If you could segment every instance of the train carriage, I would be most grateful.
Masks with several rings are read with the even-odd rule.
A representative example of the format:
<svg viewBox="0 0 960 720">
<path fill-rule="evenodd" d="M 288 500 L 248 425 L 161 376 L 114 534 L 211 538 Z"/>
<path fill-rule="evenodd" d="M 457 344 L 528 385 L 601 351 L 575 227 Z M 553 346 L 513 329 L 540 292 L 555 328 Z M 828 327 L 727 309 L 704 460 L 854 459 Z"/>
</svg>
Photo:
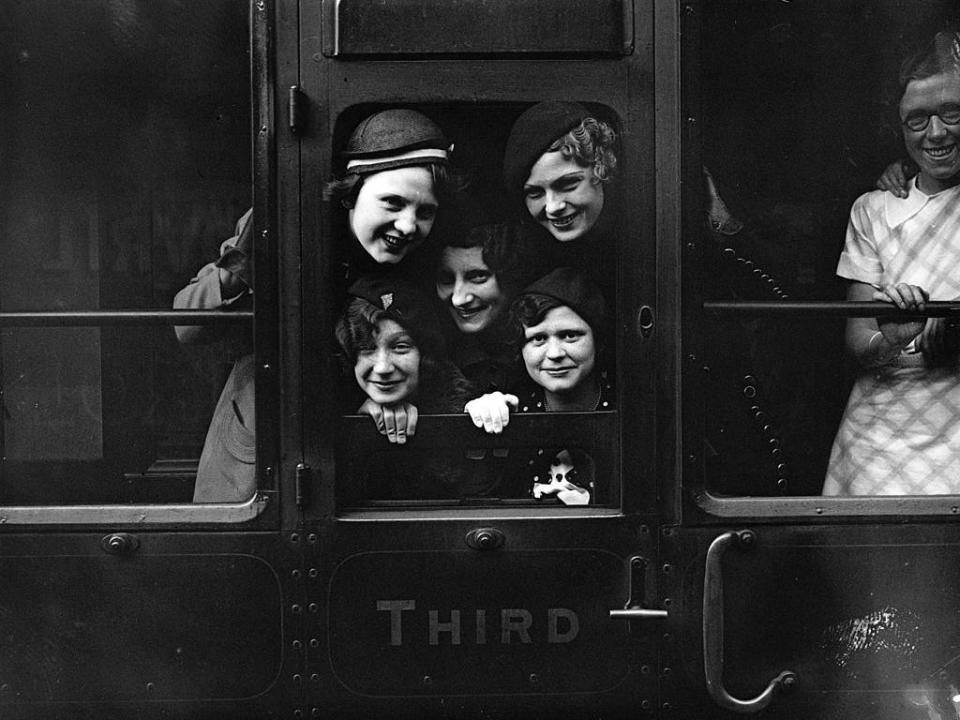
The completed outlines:
<svg viewBox="0 0 960 720">
<path fill-rule="evenodd" d="M 889 313 L 877 303 L 846 303 L 835 271 L 850 206 L 903 151 L 886 88 L 907 45 L 957 17 L 947 0 L 741 0 L 674 2 L 649 0 L 140 0 L 22 0 L 0 8 L 3 132 L 0 227 L 0 715 L 13 718 L 183 717 L 720 718 L 960 718 L 956 495 L 824 498 L 823 476 L 854 371 L 843 359 L 843 319 Z M 471 173 L 472 206 L 494 214 L 511 211 L 499 186 L 509 128 L 526 109 L 544 100 L 577 101 L 616 130 L 618 163 L 598 262 L 615 327 L 607 343 L 616 400 L 592 412 L 516 414 L 503 435 L 485 435 L 463 415 L 423 415 L 408 446 L 389 445 L 366 416 L 343 412 L 344 381 L 333 336 L 345 288 L 342 208 L 324 192 L 355 124 L 374 111 L 397 107 L 419 110 L 439 124 L 453 144 L 453 162 Z M 535 457 L 554 447 L 575 447 L 594 463 L 591 504 L 570 507 L 528 495 L 455 499 L 392 495 L 368 477 L 370 465 L 417 473 L 415 458 L 454 457 L 465 464 Z M 237 501 L 193 502 L 199 460 L 217 400 L 239 354 L 250 357 L 257 391 L 249 446 L 235 449 L 255 473 L 256 490 Z M 203 310 L 171 309 L 174 295 L 220 248 L 250 206 L 254 268 L 249 306 Z M 211 343 L 178 344 L 175 326 L 208 329 Z M 938 301 L 925 314 L 951 317 L 960 304 Z"/>
</svg>

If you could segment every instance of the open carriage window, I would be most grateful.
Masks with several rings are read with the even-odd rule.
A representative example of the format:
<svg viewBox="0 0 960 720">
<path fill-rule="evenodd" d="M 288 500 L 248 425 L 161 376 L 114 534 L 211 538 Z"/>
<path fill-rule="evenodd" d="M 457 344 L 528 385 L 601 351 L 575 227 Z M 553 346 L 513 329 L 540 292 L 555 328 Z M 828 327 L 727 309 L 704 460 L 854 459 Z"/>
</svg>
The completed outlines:
<svg viewBox="0 0 960 720">
<path fill-rule="evenodd" d="M 892 301 L 876 311 L 874 292 L 899 282 L 923 288 L 931 301 L 956 301 L 947 259 L 960 236 L 943 217 L 920 229 L 921 207 L 957 180 L 925 191 L 909 144 L 921 134 L 902 124 L 906 84 L 914 90 L 930 76 L 954 77 L 960 68 L 922 69 L 916 80 L 898 78 L 905 60 L 931 50 L 935 33 L 957 21 L 955 4 L 934 1 L 915 4 L 738 2 L 702 3 L 696 35 L 697 66 L 687 78 L 689 111 L 702 119 L 694 137 L 701 161 L 688 169 L 689 209 L 687 232 L 696 239 L 700 256 L 685 271 L 685 300 L 704 309 L 686 328 L 685 340 L 701 360 L 687 398 L 697 410 L 688 423 L 688 439 L 701 461 L 684 480 L 711 509 L 724 498 L 956 494 L 960 488 L 946 478 L 956 475 L 958 424 L 951 403 L 957 358 L 954 342 L 930 337 L 888 348 Z M 946 111 L 948 121 L 932 121 L 944 139 L 930 142 L 948 149 L 956 136 L 951 99 L 942 94 L 930 109 L 920 101 L 919 118 Z M 890 167 L 907 174 L 903 194 L 875 190 Z M 908 237 L 939 237 L 937 246 L 908 242 Z M 858 323 L 873 326 L 858 340 Z"/>
<path fill-rule="evenodd" d="M 336 268 L 334 339 L 339 368 L 338 401 L 343 420 L 337 425 L 339 498 L 341 507 L 435 504 L 587 505 L 616 506 L 619 502 L 616 372 L 617 248 L 621 238 L 618 205 L 619 124 L 612 110 L 571 101 L 520 105 L 434 105 L 410 107 L 355 106 L 338 118 L 333 139 L 333 179 L 325 188 Z"/>
<path fill-rule="evenodd" d="M 211 329 L 215 342 L 193 350 L 178 343 L 170 313 L 176 292 L 220 255 L 223 241 L 237 234 L 237 221 L 252 205 L 249 5 L 243 0 L 214 0 L 184 8 L 181 3 L 51 2 L 36 0 L 3 6 L 2 109 L 7 129 L 2 138 L 0 178 L 6 200 L 0 218 L 0 357 L 2 361 L 0 504 L 5 506 L 191 503 L 197 468 L 213 411 L 235 357 L 223 338 L 235 331 L 249 336 L 250 318 L 219 323 L 207 317 L 184 331 Z"/>
</svg>

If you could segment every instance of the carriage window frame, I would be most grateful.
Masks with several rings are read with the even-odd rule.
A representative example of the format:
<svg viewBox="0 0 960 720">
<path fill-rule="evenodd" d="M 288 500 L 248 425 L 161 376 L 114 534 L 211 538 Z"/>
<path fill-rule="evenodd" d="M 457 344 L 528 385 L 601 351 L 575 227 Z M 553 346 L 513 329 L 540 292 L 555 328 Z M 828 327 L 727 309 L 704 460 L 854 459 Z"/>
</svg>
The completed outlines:
<svg viewBox="0 0 960 720">
<path fill-rule="evenodd" d="M 674 360 L 679 371 L 676 377 L 678 391 L 674 402 L 679 422 L 677 426 L 679 445 L 676 482 L 685 523 L 719 524 L 739 517 L 761 522 L 797 521 L 803 523 L 824 523 L 857 520 L 901 520 L 914 517 L 936 519 L 960 515 L 960 495 L 840 496 L 806 495 L 721 496 L 712 492 L 703 454 L 707 439 L 704 364 L 700 328 L 719 319 L 753 318 L 776 323 L 786 317 L 822 318 L 873 317 L 898 311 L 886 303 L 839 300 L 711 301 L 704 296 L 701 278 L 707 270 L 702 253 L 704 239 L 702 185 L 703 154 L 701 92 L 701 57 L 699 41 L 705 30 L 699 8 L 691 6 L 677 17 L 680 35 L 679 100 L 677 114 L 669 118 L 672 141 L 678 144 L 680 163 L 672 180 L 680 200 L 676 211 L 677 248 L 682 248 L 673 269 L 680 289 L 678 315 L 681 342 Z M 926 311 L 914 313 L 919 317 L 960 315 L 960 301 L 928 302 Z"/>
<path fill-rule="evenodd" d="M 610 498 L 601 503 L 582 506 L 539 504 L 532 498 L 523 497 L 443 499 L 437 498 L 389 500 L 359 495 L 357 499 L 346 499 L 343 491 L 344 463 L 340 459 L 346 448 L 355 449 L 367 441 L 371 446 L 388 441 L 376 433 L 369 415 L 338 414 L 332 432 L 331 444 L 334 461 L 334 512 L 337 518 L 351 520 L 382 519 L 414 520 L 427 516 L 458 517 L 521 515 L 526 518 L 614 517 L 627 514 L 635 501 L 626 485 L 624 469 L 624 446 L 629 436 L 623 429 L 629 412 L 623 407 L 629 403 L 623 380 L 627 345 L 622 322 L 611 324 L 611 341 L 607 350 L 615 355 L 616 392 L 617 404 L 613 409 L 576 412 L 548 413 L 511 413 L 510 427 L 499 435 L 486 434 L 476 428 L 466 414 L 428 414 L 418 416 L 417 437 L 433 434 L 440 437 L 432 428 L 441 426 L 460 437 L 470 436 L 469 444 L 461 447 L 473 449 L 528 448 L 551 444 L 534 430 L 546 426 L 576 426 L 602 414 L 605 424 L 615 427 L 615 437 L 605 455 L 609 457 L 612 470 L 607 491 Z M 351 127 L 360 118 L 384 108 L 401 106 L 422 110 L 429 115 L 438 108 L 455 113 L 475 105 L 462 102 L 383 102 L 364 100 L 344 107 L 330 124 L 338 129 L 330 137 L 329 157 L 337 158 Z M 622 207 L 615 219 L 618 240 L 608 250 L 614 257 L 604 259 L 618 266 L 613 298 L 607 298 L 612 316 L 622 317 L 626 312 L 622 275 L 625 271 L 621 250 L 626 240 Z M 334 229 L 337 225 L 332 218 L 334 210 L 329 200 L 324 200 L 324 234 L 332 248 L 343 240 Z M 597 101 L 588 103 L 621 132 L 625 121 L 616 108 Z M 329 313 L 328 326 L 332 329 L 343 304 L 343 298 L 331 297 L 326 304 Z M 523 98 L 508 103 L 518 114 L 539 100 Z M 494 113 L 505 102 L 490 100 L 487 112 Z M 340 365 L 332 356 L 338 353 L 335 347 L 325 366 L 332 369 Z M 618 140 L 619 152 L 625 156 L 623 140 Z M 333 169 L 338 168 L 337 161 L 332 160 Z M 336 346 L 332 339 L 327 347 Z M 441 440 L 436 447 L 446 446 Z M 338 256 L 335 248 L 330 256 Z"/>
<path fill-rule="evenodd" d="M 153 503 L 0 505 L 0 524 L 12 529 L 27 526 L 85 527 L 109 525 L 113 528 L 171 527 L 236 526 L 252 529 L 278 526 L 280 514 L 276 467 L 279 456 L 279 405 L 278 400 L 279 316 L 274 198 L 276 193 L 275 144 L 274 62 L 271 56 L 275 23 L 273 5 L 252 0 L 248 3 L 250 60 L 249 79 L 251 106 L 250 123 L 255 244 L 255 300 L 253 310 L 223 312 L 219 310 L 99 310 L 0 312 L 0 328 L 38 328 L 200 325 L 226 326 L 239 324 L 253 325 L 254 353 L 257 362 L 256 427 L 256 491 L 246 501 L 235 503 Z"/>
</svg>

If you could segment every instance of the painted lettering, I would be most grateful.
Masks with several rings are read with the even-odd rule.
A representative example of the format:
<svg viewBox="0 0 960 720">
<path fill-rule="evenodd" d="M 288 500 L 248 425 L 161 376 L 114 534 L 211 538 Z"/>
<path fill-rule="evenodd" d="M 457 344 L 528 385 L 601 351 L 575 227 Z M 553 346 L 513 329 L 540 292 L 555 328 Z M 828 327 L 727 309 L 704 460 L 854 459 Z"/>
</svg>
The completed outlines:
<svg viewBox="0 0 960 720">
<path fill-rule="evenodd" d="M 531 641 L 528 630 L 533 620 L 532 615 L 528 610 L 522 609 L 501 609 L 501 644 L 510 644 L 511 634 L 515 632 L 519 637 L 521 643 L 526 644 L 532 643 Z"/>
<path fill-rule="evenodd" d="M 396 646 L 402 645 L 402 612 L 406 610 L 414 610 L 416 605 L 414 600 L 378 600 L 377 605 L 377 611 L 386 611 L 390 613 L 390 644 Z"/>
<path fill-rule="evenodd" d="M 566 608 L 549 608 L 547 614 L 547 621 L 548 643 L 557 644 L 570 642 L 575 639 L 579 631 L 579 622 L 578 617 L 575 612 Z M 560 629 L 561 620 L 565 620 L 566 628 L 565 632 Z"/>
<path fill-rule="evenodd" d="M 487 609 L 463 610 L 458 608 L 446 609 L 431 608 L 416 612 L 417 602 L 413 599 L 376 601 L 376 611 L 388 613 L 390 626 L 389 641 L 391 646 L 425 642 L 431 646 L 449 645 L 458 646 L 464 643 L 464 631 L 468 642 L 472 634 L 476 645 L 487 645 L 490 637 L 497 638 L 497 628 L 489 626 Z M 493 617 L 499 616 L 499 642 L 503 645 L 518 644 L 522 645 L 543 642 L 550 644 L 563 644 L 573 642 L 579 636 L 580 626 L 577 612 L 568 608 L 545 608 L 545 615 L 536 614 L 525 608 L 500 608 Z M 472 616 L 473 624 L 472 632 L 468 625 Z"/>
<path fill-rule="evenodd" d="M 444 632 L 450 632 L 450 643 L 453 645 L 459 645 L 461 641 L 460 632 L 460 611 L 455 609 L 450 611 L 450 621 L 441 623 L 439 620 L 439 610 L 429 610 L 429 645 L 439 645 L 439 633 Z"/>
</svg>

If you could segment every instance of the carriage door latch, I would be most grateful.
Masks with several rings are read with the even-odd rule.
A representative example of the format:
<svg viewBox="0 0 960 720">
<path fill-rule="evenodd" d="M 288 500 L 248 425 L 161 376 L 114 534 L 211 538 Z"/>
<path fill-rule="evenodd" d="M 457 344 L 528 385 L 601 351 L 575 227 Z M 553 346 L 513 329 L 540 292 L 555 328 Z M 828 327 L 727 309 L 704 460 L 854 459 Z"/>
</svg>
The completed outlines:
<svg viewBox="0 0 960 720">
<path fill-rule="evenodd" d="M 662 620 L 668 618 L 667 610 L 646 608 L 642 605 L 645 593 L 645 576 L 647 565 L 647 560 L 641 556 L 632 556 L 629 561 L 629 597 L 623 609 L 612 609 L 608 612 L 611 619 L 626 619 L 628 623 L 628 630 L 632 636 L 640 631 L 639 621 Z"/>
<path fill-rule="evenodd" d="M 637 313 L 636 326 L 637 333 L 642 340 L 650 338 L 653 334 L 655 329 L 655 316 L 653 308 L 648 305 L 642 305 Z"/>
</svg>

